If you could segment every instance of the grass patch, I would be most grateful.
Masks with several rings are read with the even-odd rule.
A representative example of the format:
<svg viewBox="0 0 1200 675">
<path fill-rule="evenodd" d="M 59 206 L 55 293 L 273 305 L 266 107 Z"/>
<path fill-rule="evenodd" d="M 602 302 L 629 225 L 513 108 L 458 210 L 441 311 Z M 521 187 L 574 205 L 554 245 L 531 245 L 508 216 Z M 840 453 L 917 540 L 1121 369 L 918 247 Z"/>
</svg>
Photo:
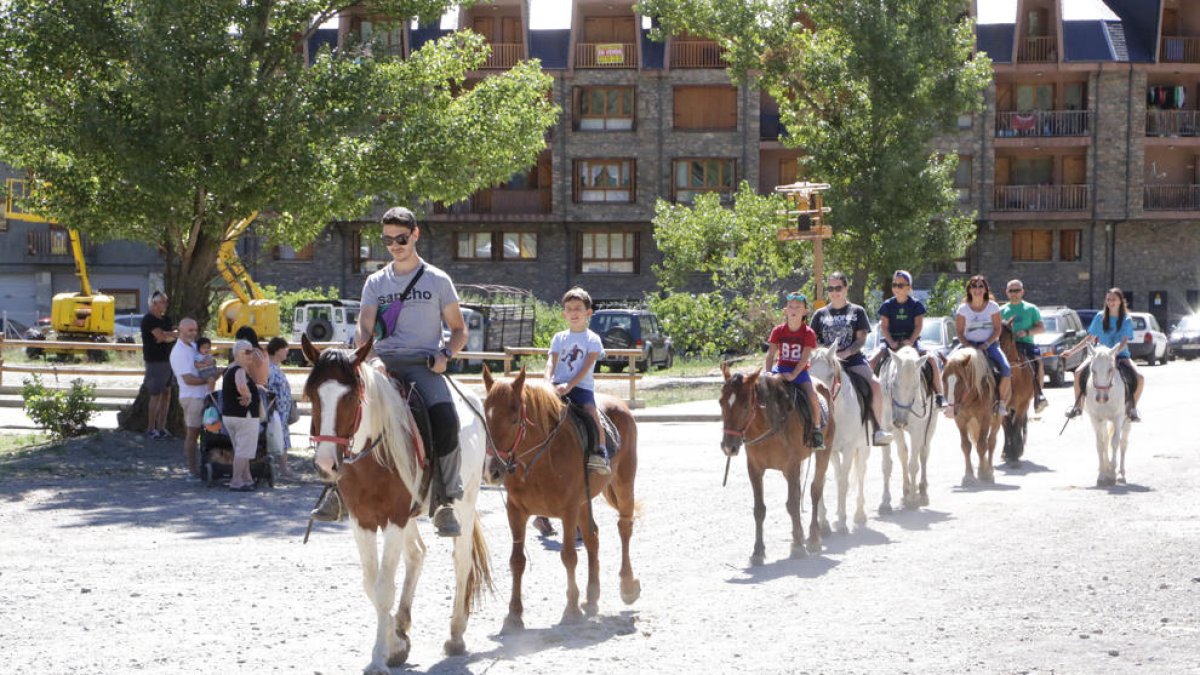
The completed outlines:
<svg viewBox="0 0 1200 675">
<path fill-rule="evenodd" d="M 28 433 L 24 434 L 6 434 L 0 435 L 0 457 L 15 457 L 42 446 L 48 442 L 49 438 L 45 435 L 33 433 Z"/>
<path fill-rule="evenodd" d="M 686 386 L 672 387 L 658 387 L 646 390 L 638 390 L 639 397 L 645 401 L 648 408 L 695 401 L 708 400 L 716 401 L 719 397 L 721 385 L 713 383 L 714 384 L 690 384 Z"/>
</svg>

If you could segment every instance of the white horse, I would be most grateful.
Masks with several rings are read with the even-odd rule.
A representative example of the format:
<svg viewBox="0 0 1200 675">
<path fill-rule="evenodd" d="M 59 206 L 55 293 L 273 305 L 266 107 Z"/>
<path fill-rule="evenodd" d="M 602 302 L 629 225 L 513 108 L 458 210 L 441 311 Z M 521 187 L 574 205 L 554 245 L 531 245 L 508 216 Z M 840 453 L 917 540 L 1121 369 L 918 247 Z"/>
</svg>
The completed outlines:
<svg viewBox="0 0 1200 675">
<path fill-rule="evenodd" d="M 932 354 L 922 356 L 912 347 L 907 346 L 891 353 L 880 372 L 881 388 L 886 402 L 890 401 L 891 405 L 883 405 L 884 427 L 892 426 L 895 430 L 894 440 L 903 470 L 903 506 L 911 510 L 928 504 L 927 464 L 931 440 L 936 428 L 937 420 L 933 391 L 924 384 L 923 371 Z M 881 513 L 891 511 L 890 481 L 892 465 L 890 448 L 885 448 L 883 458 L 884 491 L 880 509 Z"/>
<path fill-rule="evenodd" d="M 355 351 L 329 349 L 319 354 L 305 338 L 302 345 L 313 366 L 304 391 L 313 403 L 313 422 L 316 463 L 322 476 L 336 480 L 349 515 L 363 570 L 363 587 L 377 614 L 377 631 L 371 662 L 363 671 L 369 675 L 390 673 L 389 667 L 403 666 L 410 651 L 411 606 L 427 549 L 417 528 L 418 503 L 427 504 L 421 493 L 423 472 L 414 449 L 419 439 L 406 402 L 388 376 L 364 360 L 371 347 L 371 340 Z M 461 477 L 465 495 L 453 505 L 462 530 L 454 542 L 455 588 L 449 639 L 443 646 L 449 656 L 465 652 L 464 634 L 470 613 L 483 590 L 491 585 L 488 555 L 476 508 L 486 447 L 483 422 L 472 409 L 483 409 L 476 396 L 453 394 L 460 422 Z M 390 614 L 395 598 L 397 567 L 402 554 L 405 562 L 405 575 L 400 603 L 394 617 Z M 382 556 L 377 547 L 382 532 Z"/>
<path fill-rule="evenodd" d="M 1089 364 L 1090 374 L 1085 395 L 1084 409 L 1090 417 L 1095 435 L 1099 464 L 1097 486 L 1106 487 L 1125 482 L 1125 457 L 1131 425 L 1127 417 L 1125 382 L 1117 365 L 1116 354 L 1111 348 L 1097 346 Z"/>
<path fill-rule="evenodd" d="M 834 394 L 832 406 L 835 432 L 825 438 L 835 470 L 838 489 L 837 532 L 848 533 L 846 506 L 850 480 L 850 471 L 853 466 L 858 487 L 858 494 L 854 522 L 860 526 L 866 523 L 864 482 L 871 438 L 867 423 L 867 415 L 860 404 L 849 375 L 843 369 L 833 347 L 823 347 L 814 350 L 810 358 L 810 375 L 829 384 Z M 826 499 L 820 501 L 820 521 L 825 532 L 830 530 L 826 515 Z"/>
</svg>

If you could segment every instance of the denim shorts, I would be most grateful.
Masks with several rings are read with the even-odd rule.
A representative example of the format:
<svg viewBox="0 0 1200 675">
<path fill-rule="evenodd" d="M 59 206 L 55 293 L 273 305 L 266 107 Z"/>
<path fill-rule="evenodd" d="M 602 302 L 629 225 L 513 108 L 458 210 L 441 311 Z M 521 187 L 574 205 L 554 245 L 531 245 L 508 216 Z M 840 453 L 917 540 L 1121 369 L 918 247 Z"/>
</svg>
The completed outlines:
<svg viewBox="0 0 1200 675">
<path fill-rule="evenodd" d="M 790 383 L 797 387 L 805 383 L 811 383 L 811 379 L 808 368 L 806 368 Z M 772 369 L 772 374 L 784 374 L 792 372 L 793 368 L 781 368 L 779 364 L 775 364 Z"/>
<path fill-rule="evenodd" d="M 593 390 L 578 387 L 574 387 L 565 395 L 569 400 L 580 406 L 595 405 L 595 396 Z"/>
</svg>

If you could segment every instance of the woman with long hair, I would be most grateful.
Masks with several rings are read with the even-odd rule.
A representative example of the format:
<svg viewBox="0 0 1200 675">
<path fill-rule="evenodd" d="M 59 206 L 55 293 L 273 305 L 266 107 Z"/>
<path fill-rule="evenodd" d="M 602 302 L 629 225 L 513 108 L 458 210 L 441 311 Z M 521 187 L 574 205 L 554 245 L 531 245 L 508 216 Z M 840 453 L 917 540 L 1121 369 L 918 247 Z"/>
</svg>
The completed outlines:
<svg viewBox="0 0 1200 675">
<path fill-rule="evenodd" d="M 1136 379 L 1136 386 L 1128 414 L 1131 421 L 1141 422 L 1137 407 L 1144 385 L 1144 378 L 1134 364 L 1127 346 L 1133 338 L 1134 330 L 1132 318 L 1128 316 L 1127 303 L 1123 291 L 1118 287 L 1113 287 L 1106 292 L 1104 311 L 1094 316 L 1088 330 L 1088 336 L 1063 354 L 1064 359 L 1089 344 L 1099 343 L 1117 351 L 1117 363 Z M 1075 371 L 1074 386 L 1074 403 L 1065 415 L 1069 418 L 1074 418 L 1082 413 L 1080 406 L 1090 362 L 1089 360 L 1080 365 Z"/>
<path fill-rule="evenodd" d="M 966 286 L 966 295 L 963 303 L 959 305 L 955 317 L 957 335 L 961 346 L 972 346 L 986 354 L 1000 372 L 999 391 L 1000 400 L 996 401 L 995 414 L 1006 415 L 1011 393 L 1011 367 L 999 344 L 1002 327 L 1002 323 L 999 306 L 991 297 L 989 284 L 983 275 L 975 275 L 968 280 Z M 953 417 L 953 405 L 948 410 L 947 414 Z"/>
</svg>

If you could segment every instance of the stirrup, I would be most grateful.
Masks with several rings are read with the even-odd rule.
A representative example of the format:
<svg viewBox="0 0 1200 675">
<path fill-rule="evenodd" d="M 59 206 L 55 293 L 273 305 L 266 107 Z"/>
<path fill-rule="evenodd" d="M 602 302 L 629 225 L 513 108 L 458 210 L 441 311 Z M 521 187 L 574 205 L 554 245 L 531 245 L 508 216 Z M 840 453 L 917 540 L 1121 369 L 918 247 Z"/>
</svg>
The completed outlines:
<svg viewBox="0 0 1200 675">
<path fill-rule="evenodd" d="M 432 519 L 438 536 L 445 537 L 458 537 L 461 533 L 461 527 L 456 516 L 452 503 L 448 502 L 439 507 L 436 511 Z"/>
<path fill-rule="evenodd" d="M 1036 413 L 1041 413 L 1047 408 L 1049 404 L 1046 398 L 1042 395 L 1038 395 L 1035 399 L 1034 405 L 1034 409 Z"/>
<path fill-rule="evenodd" d="M 1074 419 L 1082 414 L 1082 410 L 1077 406 L 1073 406 L 1066 411 L 1065 416 L 1069 419 Z"/>
<path fill-rule="evenodd" d="M 890 432 L 880 429 L 876 429 L 873 435 L 873 445 L 878 446 L 886 446 L 892 442 L 893 436 Z"/>
<path fill-rule="evenodd" d="M 1002 416 L 1006 416 L 1008 412 L 1005 403 L 1002 401 L 997 401 L 994 408 L 994 414 Z"/>
<path fill-rule="evenodd" d="M 947 404 L 943 395 L 941 394 L 935 394 L 935 407 L 939 409 L 943 409 L 947 407 Z"/>
<path fill-rule="evenodd" d="M 1128 413 L 1128 417 L 1131 422 L 1142 422 L 1141 418 L 1136 408 L 1130 408 Z"/>
<path fill-rule="evenodd" d="M 344 508 L 339 492 L 336 487 L 332 487 L 327 492 L 324 499 L 309 513 L 312 519 L 325 522 L 337 522 L 348 518 L 348 514 Z"/>
<path fill-rule="evenodd" d="M 817 451 L 821 451 L 826 449 L 822 432 L 819 430 L 813 430 L 811 438 L 811 449 Z"/>
<path fill-rule="evenodd" d="M 604 456 L 597 454 L 592 454 L 588 456 L 587 465 L 587 469 L 592 472 L 598 475 L 609 475 L 611 471 L 608 460 Z"/>
</svg>

